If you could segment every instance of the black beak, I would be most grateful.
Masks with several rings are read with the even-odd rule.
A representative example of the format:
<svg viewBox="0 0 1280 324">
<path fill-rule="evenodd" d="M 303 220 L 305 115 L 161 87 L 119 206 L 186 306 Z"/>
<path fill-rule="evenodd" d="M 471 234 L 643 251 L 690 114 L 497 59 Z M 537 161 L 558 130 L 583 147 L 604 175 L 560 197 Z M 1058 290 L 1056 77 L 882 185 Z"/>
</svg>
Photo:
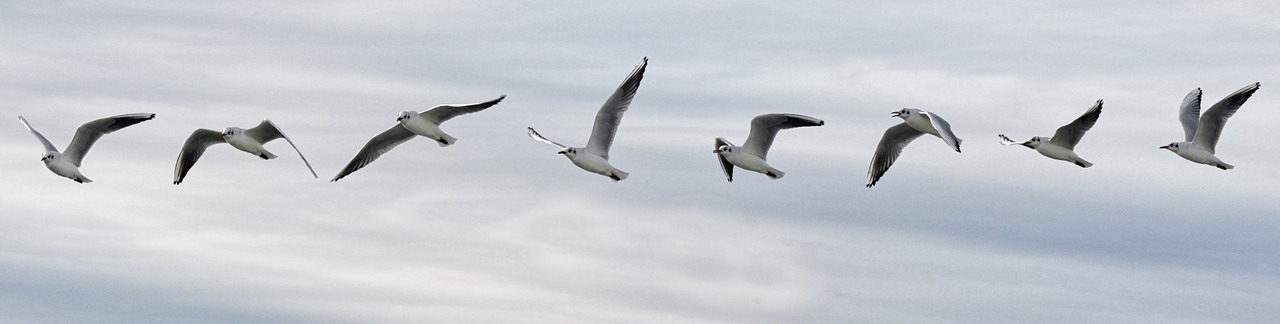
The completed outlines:
<svg viewBox="0 0 1280 324">
<path fill-rule="evenodd" d="M 1163 145 L 1165 146 L 1160 146 L 1159 149 L 1168 149 L 1171 147 L 1167 145 Z"/>
</svg>

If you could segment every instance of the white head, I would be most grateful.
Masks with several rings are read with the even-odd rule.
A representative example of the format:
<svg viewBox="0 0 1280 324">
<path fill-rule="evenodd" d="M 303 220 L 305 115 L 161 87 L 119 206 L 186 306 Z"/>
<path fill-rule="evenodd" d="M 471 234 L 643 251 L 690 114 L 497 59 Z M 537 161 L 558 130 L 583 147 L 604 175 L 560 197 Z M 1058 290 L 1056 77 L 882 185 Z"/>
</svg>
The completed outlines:
<svg viewBox="0 0 1280 324">
<path fill-rule="evenodd" d="M 920 113 L 921 111 L 919 109 L 909 108 L 903 108 L 899 110 L 891 113 L 891 117 L 899 117 L 905 120 L 912 116 Z"/>
<path fill-rule="evenodd" d="M 1038 148 L 1041 145 L 1048 142 L 1051 138 L 1045 137 L 1036 136 L 1025 142 L 1021 143 L 1021 145 L 1034 149 Z"/>
<path fill-rule="evenodd" d="M 42 156 L 41 161 L 44 162 L 48 163 L 61 158 L 61 154 L 59 152 L 53 151 L 48 151 Z"/>
<path fill-rule="evenodd" d="M 557 154 L 562 154 L 566 156 L 567 157 L 572 158 L 576 156 L 576 148 L 574 148 L 570 147 L 558 152 Z"/>
<path fill-rule="evenodd" d="M 400 113 L 396 119 L 397 122 L 402 122 L 416 117 L 418 113 L 411 111 L 404 111 Z"/>
<path fill-rule="evenodd" d="M 237 127 L 228 127 L 223 130 L 222 134 L 221 134 L 224 138 L 241 134 L 245 131 L 244 129 Z"/>
<path fill-rule="evenodd" d="M 734 147 L 730 145 L 722 145 L 713 150 L 713 153 L 715 153 L 723 155 L 727 155 L 731 154 L 734 150 Z"/>
<path fill-rule="evenodd" d="M 1175 142 L 1167 145 L 1162 146 L 1158 147 L 1161 149 L 1165 149 L 1169 150 L 1173 152 L 1177 152 L 1183 148 L 1190 146 L 1190 142 Z"/>
</svg>

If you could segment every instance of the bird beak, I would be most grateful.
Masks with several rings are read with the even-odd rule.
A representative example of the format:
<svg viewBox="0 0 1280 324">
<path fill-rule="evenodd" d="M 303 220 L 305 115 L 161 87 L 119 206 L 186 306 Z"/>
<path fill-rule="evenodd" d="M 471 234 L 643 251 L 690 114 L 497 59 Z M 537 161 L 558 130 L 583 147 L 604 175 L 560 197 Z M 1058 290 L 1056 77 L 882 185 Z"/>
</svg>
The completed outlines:
<svg viewBox="0 0 1280 324">
<path fill-rule="evenodd" d="M 1160 146 L 1159 149 L 1168 149 L 1171 147 L 1167 145 L 1163 145 L 1165 146 Z"/>
<path fill-rule="evenodd" d="M 892 112 L 891 115 L 891 117 L 900 117 L 901 115 L 901 113 L 897 112 Z"/>
<path fill-rule="evenodd" d="M 558 154 L 566 154 L 567 151 L 560 151 L 558 152 L 556 153 Z"/>
<path fill-rule="evenodd" d="M 718 149 L 716 149 L 712 151 L 714 152 L 712 153 L 721 153 L 722 151 Z"/>
</svg>

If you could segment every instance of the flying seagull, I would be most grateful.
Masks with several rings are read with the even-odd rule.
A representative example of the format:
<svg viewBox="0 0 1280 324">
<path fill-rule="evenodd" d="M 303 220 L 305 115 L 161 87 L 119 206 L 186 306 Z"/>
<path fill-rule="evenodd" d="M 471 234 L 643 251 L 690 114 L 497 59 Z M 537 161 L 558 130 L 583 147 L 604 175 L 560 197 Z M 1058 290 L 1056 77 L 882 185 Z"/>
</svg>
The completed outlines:
<svg viewBox="0 0 1280 324">
<path fill-rule="evenodd" d="M 898 111 L 891 113 L 891 117 L 898 117 L 904 119 L 904 122 L 887 129 L 877 147 L 868 170 L 868 181 L 866 187 L 873 187 L 899 156 L 904 147 L 921 135 L 928 134 L 941 138 L 946 144 L 959 153 L 962 140 L 956 137 L 952 131 L 949 124 L 939 115 L 918 109 L 904 108 Z"/>
<path fill-rule="evenodd" d="M 400 113 L 396 120 L 398 124 L 370 139 L 356 155 L 331 181 L 337 181 L 371 163 L 379 157 L 399 145 L 417 136 L 427 137 L 435 141 L 442 147 L 450 145 L 456 142 L 455 138 L 443 132 L 439 125 L 457 116 L 478 112 L 495 105 L 504 99 L 505 94 L 495 99 L 480 103 L 453 105 L 439 105 L 423 112 L 405 111 Z"/>
<path fill-rule="evenodd" d="M 99 119 L 86 123 L 79 127 L 71 142 L 67 146 L 64 153 L 60 153 L 52 143 L 32 127 L 24 117 L 20 116 L 18 118 L 24 125 L 44 146 L 45 152 L 41 159 L 47 168 L 57 175 L 71 179 L 79 183 L 88 183 L 93 181 L 81 174 L 79 168 L 84 157 L 95 142 L 104 135 L 144 121 L 153 119 L 156 115 L 152 113 L 134 113 L 121 115 Z"/>
<path fill-rule="evenodd" d="M 1093 106 L 1082 115 L 1073 121 L 1059 128 L 1051 138 L 1037 136 L 1023 142 L 1017 142 L 1010 139 L 1003 134 L 998 135 L 1003 145 L 1022 145 L 1032 149 L 1049 158 L 1070 162 L 1084 168 L 1088 168 L 1094 164 L 1079 157 L 1073 150 L 1087 131 L 1093 127 L 1102 112 L 1103 101 L 1099 99 Z"/>
<path fill-rule="evenodd" d="M 1226 171 L 1235 167 L 1222 161 L 1215 156 L 1215 148 L 1227 120 L 1260 88 L 1260 83 L 1255 82 L 1234 92 L 1212 106 L 1202 116 L 1200 113 L 1201 89 L 1197 88 L 1189 93 L 1184 99 L 1180 109 L 1180 120 L 1184 129 L 1186 141 L 1171 143 L 1158 148 L 1169 150 L 1184 158 L 1193 162 L 1210 165 Z"/>
<path fill-rule="evenodd" d="M 296 150 L 314 177 L 318 177 L 306 159 L 289 138 L 282 133 L 277 126 L 266 118 L 257 126 L 249 129 L 244 129 L 237 127 L 227 127 L 221 132 L 208 129 L 198 129 L 191 134 L 186 141 L 178 157 L 174 171 L 174 184 L 178 185 L 182 182 L 188 172 L 205 152 L 206 148 L 214 144 L 227 143 L 240 150 L 254 155 L 266 160 L 278 157 L 266 150 L 263 145 L 273 140 L 283 138 Z"/>
<path fill-rule="evenodd" d="M 714 153 L 716 153 L 726 177 L 730 183 L 733 179 L 733 169 L 735 165 L 744 169 L 764 174 L 773 180 L 783 177 L 784 173 L 768 165 L 766 161 L 766 156 L 778 132 L 783 129 L 824 125 L 824 121 L 803 115 L 774 113 L 761 115 L 752 119 L 750 133 L 743 146 L 737 146 L 720 137 L 716 137 Z"/>
<path fill-rule="evenodd" d="M 630 74 L 626 79 L 607 100 L 597 113 L 591 135 L 585 147 L 579 148 L 565 146 L 545 138 L 529 126 L 527 133 L 531 138 L 554 146 L 560 149 L 559 154 L 563 154 L 574 164 L 582 169 L 609 177 L 616 182 L 627 178 L 628 174 L 611 166 L 608 160 L 608 154 L 623 114 L 628 108 L 637 91 L 647 64 L 647 56 Z"/>
</svg>

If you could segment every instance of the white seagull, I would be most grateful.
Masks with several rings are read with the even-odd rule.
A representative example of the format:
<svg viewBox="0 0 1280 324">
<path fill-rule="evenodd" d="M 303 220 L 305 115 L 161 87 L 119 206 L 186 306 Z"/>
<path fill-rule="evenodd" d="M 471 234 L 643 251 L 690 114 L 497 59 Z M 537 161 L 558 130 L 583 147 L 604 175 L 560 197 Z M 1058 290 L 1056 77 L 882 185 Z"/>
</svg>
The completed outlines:
<svg viewBox="0 0 1280 324">
<path fill-rule="evenodd" d="M 557 154 L 563 154 L 574 164 L 582 169 L 609 177 L 616 182 L 627 178 L 628 174 L 610 165 L 608 161 L 608 154 L 622 116 L 629 106 L 638 89 L 647 65 L 647 56 L 630 74 L 608 99 L 598 111 L 591 134 L 586 146 L 582 148 L 569 147 L 550 140 L 537 133 L 531 126 L 526 133 L 533 139 L 555 146 L 561 150 Z"/>
<path fill-rule="evenodd" d="M 198 129 L 192 133 L 186 141 L 179 155 L 174 170 L 174 185 L 180 184 L 188 172 L 205 152 L 206 148 L 214 144 L 227 143 L 240 150 L 254 155 L 266 160 L 278 157 L 264 148 L 264 144 L 273 140 L 283 138 L 292 146 L 302 159 L 314 177 L 318 177 L 306 159 L 290 139 L 286 136 L 269 119 L 263 119 L 258 126 L 248 129 L 244 129 L 237 127 L 227 127 L 221 132 L 208 129 Z"/>
<path fill-rule="evenodd" d="M 1169 150 L 1186 159 L 1194 162 L 1214 166 L 1223 170 L 1232 169 L 1232 165 L 1225 163 L 1215 156 L 1215 148 L 1227 120 L 1260 88 L 1260 83 L 1253 83 L 1234 92 L 1212 106 L 1202 116 L 1200 113 L 1201 89 L 1197 88 L 1188 94 L 1184 99 L 1180 109 L 1180 120 L 1184 129 L 1186 142 L 1175 142 L 1158 148 Z"/>
<path fill-rule="evenodd" d="M 101 136 L 147 120 L 153 119 L 156 115 L 152 113 L 134 113 L 98 119 L 84 124 L 78 128 L 71 142 L 67 146 L 64 153 L 60 153 L 52 143 L 30 125 L 24 117 L 20 116 L 18 118 L 24 125 L 44 146 L 45 152 L 41 159 L 47 168 L 57 175 L 71 179 L 79 183 L 89 183 L 93 181 L 81 174 L 79 168 L 84 157 L 92 146 Z"/>
<path fill-rule="evenodd" d="M 766 156 L 778 132 L 783 129 L 824 125 L 824 121 L 803 115 L 774 113 L 761 115 L 752 119 L 750 132 L 748 138 L 743 146 L 737 146 L 720 137 L 716 137 L 714 153 L 716 153 L 728 182 L 733 181 L 733 169 L 735 165 L 744 169 L 764 174 L 772 179 L 782 178 L 785 173 L 768 165 L 766 161 Z"/>
<path fill-rule="evenodd" d="M 890 167 L 898 157 L 905 146 L 918 137 L 925 134 L 929 134 L 939 137 L 950 147 L 959 153 L 962 140 L 956 137 L 947 122 L 937 114 L 913 108 L 904 108 L 898 111 L 890 113 L 892 117 L 901 117 L 904 122 L 887 129 L 877 147 L 868 170 L 868 181 L 866 187 L 872 187 Z"/>
<path fill-rule="evenodd" d="M 397 146 L 417 136 L 422 136 L 434 140 L 442 147 L 450 145 L 456 142 L 455 138 L 443 132 L 439 125 L 457 116 L 478 112 L 495 105 L 504 99 L 505 94 L 495 99 L 480 103 L 453 105 L 439 105 L 423 112 L 405 111 L 400 113 L 396 120 L 398 124 L 370 139 L 356 155 L 331 181 L 335 182 L 371 163 L 379 157 Z"/>
<path fill-rule="evenodd" d="M 1088 168 L 1094 164 L 1079 157 L 1073 150 L 1087 131 L 1093 127 L 1101 114 L 1103 102 L 1100 98 L 1093 106 L 1082 115 L 1073 121 L 1057 129 L 1053 137 L 1049 138 L 1037 136 L 1027 141 L 1017 142 L 1010 139 L 1003 134 L 998 135 L 1003 145 L 1022 145 L 1032 149 L 1049 158 L 1070 162 L 1084 168 Z"/>
</svg>

